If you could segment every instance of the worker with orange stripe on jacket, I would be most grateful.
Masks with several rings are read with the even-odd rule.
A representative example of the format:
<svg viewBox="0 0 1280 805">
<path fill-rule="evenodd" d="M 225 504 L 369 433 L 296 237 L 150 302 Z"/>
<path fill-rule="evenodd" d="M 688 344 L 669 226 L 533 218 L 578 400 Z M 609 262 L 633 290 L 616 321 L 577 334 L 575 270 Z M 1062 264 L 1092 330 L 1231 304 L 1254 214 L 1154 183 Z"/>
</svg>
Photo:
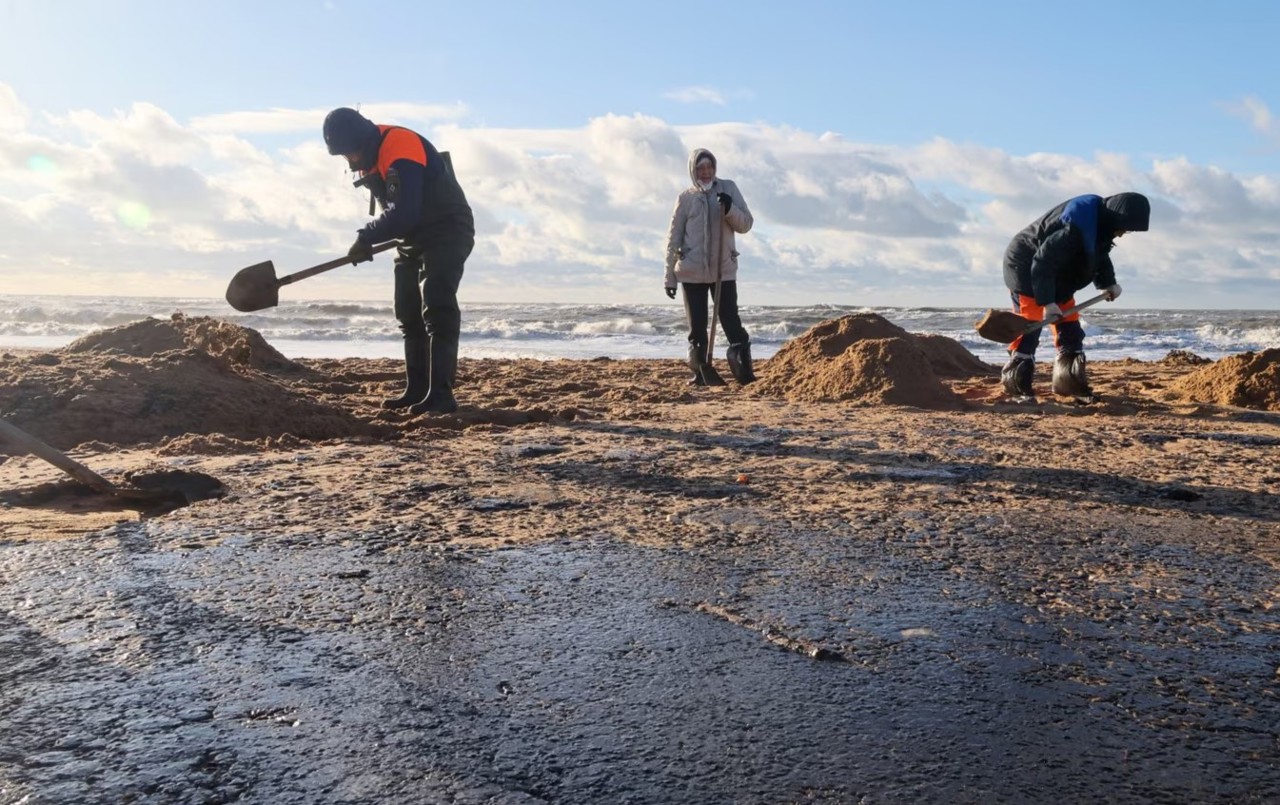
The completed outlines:
<svg viewBox="0 0 1280 805">
<path fill-rule="evenodd" d="M 472 211 L 447 159 L 424 137 L 405 127 L 375 124 L 352 108 L 336 108 L 326 116 L 322 131 L 330 154 L 344 156 L 351 170 L 361 174 L 355 184 L 371 190 L 370 215 L 375 200 L 383 212 L 359 230 L 349 254 L 354 264 L 371 260 L 374 245 L 391 240 L 399 240 L 394 267 L 394 311 L 404 336 L 406 388 L 402 396 L 382 401 L 383 408 L 408 408 L 410 413 L 450 414 L 458 409 L 453 390 L 456 374 L 461 318 L 457 295 L 466 260 L 473 248 L 475 231 Z"/>
<path fill-rule="evenodd" d="M 1003 276 L 1012 298 L 1014 312 L 1030 320 L 1050 322 L 1057 352 L 1054 366 L 1052 392 L 1082 401 L 1093 399 L 1092 390 L 1088 383 L 1083 345 L 1085 334 L 1076 312 L 1063 316 L 1063 308 L 1075 306 L 1074 293 L 1092 283 L 1103 292 L 1107 301 L 1114 301 L 1121 293 L 1110 254 L 1115 240 L 1127 232 L 1148 231 L 1151 205 L 1143 194 L 1126 192 L 1104 198 L 1097 195 L 1082 195 L 1063 202 L 1020 231 L 1010 242 L 1004 258 Z M 1011 357 L 1001 372 L 1005 392 L 1017 401 L 1033 401 L 1034 359 L 1041 331 L 1037 329 L 1014 340 L 1009 346 Z"/>
</svg>

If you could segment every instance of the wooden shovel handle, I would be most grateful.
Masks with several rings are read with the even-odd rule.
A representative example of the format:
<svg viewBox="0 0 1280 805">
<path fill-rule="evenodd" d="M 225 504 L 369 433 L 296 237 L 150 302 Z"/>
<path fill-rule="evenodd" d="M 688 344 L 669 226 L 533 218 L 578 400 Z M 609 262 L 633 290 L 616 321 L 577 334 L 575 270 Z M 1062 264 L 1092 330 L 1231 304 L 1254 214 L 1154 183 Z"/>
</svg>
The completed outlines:
<svg viewBox="0 0 1280 805">
<path fill-rule="evenodd" d="M 1105 299 L 1107 294 L 1105 292 L 1073 307 L 1070 307 L 1062 311 L 1062 318 L 1058 319 L 1059 323 L 1065 317 L 1089 307 Z M 1026 333 L 1030 333 L 1042 328 L 1048 324 L 1054 323 L 1043 320 L 1030 323 L 1025 330 Z"/>
<path fill-rule="evenodd" d="M 353 263 L 352 259 L 348 255 L 334 260 L 281 277 L 277 281 L 277 285 L 281 287 L 321 273 Z M 399 245 L 398 241 L 393 240 L 372 248 L 371 254 L 377 254 Z"/>
<path fill-rule="evenodd" d="M 716 278 L 714 286 L 709 338 L 706 354 L 706 361 L 709 365 L 713 362 L 716 331 L 719 313 L 722 283 L 722 264 L 725 222 L 722 215 L 719 221 L 719 239 L 715 250 L 716 260 Z M 717 201 L 716 206 L 720 206 Z"/>
<path fill-rule="evenodd" d="M 0 433 L 10 442 L 57 467 L 88 486 L 100 492 L 117 495 L 119 489 L 102 477 L 58 450 L 13 425 L 4 419 L 0 419 Z"/>
</svg>

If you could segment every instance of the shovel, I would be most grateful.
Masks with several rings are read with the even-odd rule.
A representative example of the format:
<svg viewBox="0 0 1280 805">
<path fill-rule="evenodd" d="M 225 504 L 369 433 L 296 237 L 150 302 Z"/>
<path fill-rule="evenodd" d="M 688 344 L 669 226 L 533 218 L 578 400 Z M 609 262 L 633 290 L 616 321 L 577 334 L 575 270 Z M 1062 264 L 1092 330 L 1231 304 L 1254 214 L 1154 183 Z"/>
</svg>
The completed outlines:
<svg viewBox="0 0 1280 805">
<path fill-rule="evenodd" d="M 709 339 L 704 364 L 700 367 L 699 374 L 705 386 L 723 386 L 728 385 L 715 369 L 713 363 L 716 328 L 720 308 L 721 280 L 718 271 L 716 283 L 714 287 Z"/>
<path fill-rule="evenodd" d="M 87 467 L 7 421 L 0 418 L 0 436 L 10 443 L 52 464 L 95 491 L 128 500 L 148 504 L 160 504 L 186 500 L 180 491 L 165 489 L 132 489 L 116 486 Z"/>
<path fill-rule="evenodd" d="M 716 329 L 719 315 L 722 281 L 723 229 L 719 232 L 721 236 L 716 249 L 716 279 L 714 287 L 708 344 L 705 356 L 705 362 L 696 370 L 702 384 L 706 386 L 723 386 L 727 385 L 715 369 L 713 363 Z"/>
<path fill-rule="evenodd" d="M 251 312 L 277 306 L 279 302 L 279 288 L 321 273 L 353 263 L 351 257 L 342 257 L 277 279 L 272 261 L 267 261 L 242 269 L 234 276 L 227 289 L 226 298 L 232 307 L 241 312 Z M 397 241 L 390 241 L 373 248 L 371 253 L 376 254 L 398 245 Z"/>
<path fill-rule="evenodd" d="M 999 343 L 1009 344 L 1021 336 L 1034 332 L 1053 322 L 1043 320 L 1031 321 L 1011 311 L 1004 310 L 988 309 L 982 319 L 975 324 L 975 329 L 982 338 Z M 1073 307 L 1069 307 L 1062 311 L 1063 317 L 1082 310 L 1104 300 L 1107 294 L 1103 293 Z"/>
</svg>

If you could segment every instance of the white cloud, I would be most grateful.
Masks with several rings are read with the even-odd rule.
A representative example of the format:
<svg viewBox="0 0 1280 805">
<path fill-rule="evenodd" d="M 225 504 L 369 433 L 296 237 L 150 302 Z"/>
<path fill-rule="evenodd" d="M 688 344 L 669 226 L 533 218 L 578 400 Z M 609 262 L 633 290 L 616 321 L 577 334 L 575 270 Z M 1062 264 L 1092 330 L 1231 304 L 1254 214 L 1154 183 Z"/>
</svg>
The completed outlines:
<svg viewBox="0 0 1280 805">
<path fill-rule="evenodd" d="M 664 94 L 665 98 L 681 103 L 692 104 L 707 103 L 719 106 L 725 106 L 727 102 L 725 95 L 720 91 L 708 86 L 689 86 L 672 90 Z"/>
<path fill-rule="evenodd" d="M 291 133 L 319 131 L 328 109 L 295 110 L 291 109 L 269 109 L 271 110 L 230 112 L 197 117 L 191 120 L 190 126 L 193 130 L 204 133 L 233 133 L 238 135 Z"/>
<path fill-rule="evenodd" d="M 1008 154 L 998 149 L 968 144 L 961 144 L 938 138 L 913 148 L 895 150 L 892 159 L 917 180 L 945 180 L 985 195 L 1002 197 L 1021 202 L 1031 208 L 1039 206 L 1050 207 L 1064 199 L 1083 192 L 1102 192 L 1108 188 L 1124 190 L 1141 181 L 1141 172 L 1132 167 L 1123 155 L 1100 153 L 1091 158 L 1049 153 L 1035 153 L 1022 156 Z"/>
<path fill-rule="evenodd" d="M 20 100 L 17 95 L 9 85 L 0 83 L 0 132 L 12 133 L 24 131 L 28 125 L 30 116 L 29 110 Z"/>
<path fill-rule="evenodd" d="M 1250 126 L 1257 131 L 1269 136 L 1276 135 L 1275 119 L 1267 105 L 1258 98 L 1251 96 L 1246 96 L 1236 103 L 1224 104 L 1228 112 L 1249 122 Z"/>
<path fill-rule="evenodd" d="M 1181 158 L 1142 160 L 1122 154 L 1011 154 L 984 145 L 937 139 L 911 146 L 864 145 L 830 132 L 740 122 L 680 127 L 646 115 L 604 115 L 573 129 L 491 128 L 467 124 L 463 108 L 392 104 L 380 119 L 420 126 L 439 148 L 449 151 L 476 214 L 479 237 L 461 292 L 464 301 L 627 301 L 651 299 L 658 291 L 669 215 L 679 192 L 689 184 L 687 161 L 691 149 L 704 146 L 717 154 L 721 175 L 737 181 L 758 223 L 741 239 L 744 293 L 776 303 L 915 304 L 989 304 L 1003 299 L 1000 263 L 1012 234 L 1062 200 L 1083 193 L 1147 192 L 1153 200 L 1153 232 L 1124 237 L 1115 257 L 1130 304 L 1195 307 L 1209 288 L 1258 303 L 1280 286 L 1280 176 L 1240 174 Z M 0 293 L 86 293 L 221 296 L 236 269 L 269 258 L 286 272 L 341 255 L 366 217 L 368 197 L 354 188 L 341 160 L 326 154 L 318 131 L 323 111 L 282 109 L 178 120 L 164 110 L 143 102 L 109 115 L 80 110 L 59 114 L 28 110 L 8 87 L 0 83 L 0 157 L 0 244 L 25 244 L 0 253 Z M 386 260 L 292 287 L 294 298 L 381 298 L 389 294 Z"/>
<path fill-rule="evenodd" d="M 1151 174 L 1154 187 L 1162 194 L 1178 200 L 1177 214 L 1187 223 L 1233 229 L 1247 225 L 1266 229 L 1280 219 L 1280 184 L 1276 177 L 1266 176 L 1241 177 L 1218 167 L 1197 165 L 1180 158 L 1172 160 L 1154 162 Z"/>
</svg>

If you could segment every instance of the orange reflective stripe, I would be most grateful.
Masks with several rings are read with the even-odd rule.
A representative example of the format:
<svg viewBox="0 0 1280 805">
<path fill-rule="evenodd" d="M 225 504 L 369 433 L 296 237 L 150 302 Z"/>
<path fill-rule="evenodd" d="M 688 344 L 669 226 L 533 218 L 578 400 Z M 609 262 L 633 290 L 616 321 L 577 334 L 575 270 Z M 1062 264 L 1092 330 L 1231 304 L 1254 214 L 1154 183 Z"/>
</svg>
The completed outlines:
<svg viewBox="0 0 1280 805">
<path fill-rule="evenodd" d="M 1034 297 L 1027 295 L 1019 294 L 1018 300 L 1018 304 L 1014 312 L 1026 319 L 1031 320 L 1038 320 L 1043 318 L 1043 307 L 1036 304 Z"/>
<path fill-rule="evenodd" d="M 1019 294 L 1019 303 L 1015 312 L 1019 315 L 1032 321 L 1043 320 L 1044 306 L 1038 305 L 1032 296 Z M 1074 312 L 1060 319 L 1060 322 L 1079 321 L 1079 314 Z M 1073 297 L 1058 306 L 1063 309 L 1075 306 L 1075 301 Z"/>
<path fill-rule="evenodd" d="M 1040 321 L 1044 316 L 1044 306 L 1038 305 L 1032 296 L 1019 294 L 1017 307 L 1014 312 L 1030 321 Z M 1068 322 L 1074 322 L 1079 320 L 1079 314 L 1073 312 L 1050 326 L 1055 346 L 1058 345 L 1059 336 L 1057 324 Z M 1008 347 L 1010 352 L 1016 352 L 1022 340 L 1022 336 L 1018 336 Z M 1065 302 L 1060 304 L 1060 308 L 1075 307 L 1074 296 Z"/>
<path fill-rule="evenodd" d="M 378 126 L 384 133 L 382 144 L 378 154 L 377 169 L 380 174 L 385 177 L 392 163 L 398 160 L 404 159 L 427 166 L 427 155 L 421 139 L 417 134 L 405 128 L 390 126 Z"/>
</svg>

